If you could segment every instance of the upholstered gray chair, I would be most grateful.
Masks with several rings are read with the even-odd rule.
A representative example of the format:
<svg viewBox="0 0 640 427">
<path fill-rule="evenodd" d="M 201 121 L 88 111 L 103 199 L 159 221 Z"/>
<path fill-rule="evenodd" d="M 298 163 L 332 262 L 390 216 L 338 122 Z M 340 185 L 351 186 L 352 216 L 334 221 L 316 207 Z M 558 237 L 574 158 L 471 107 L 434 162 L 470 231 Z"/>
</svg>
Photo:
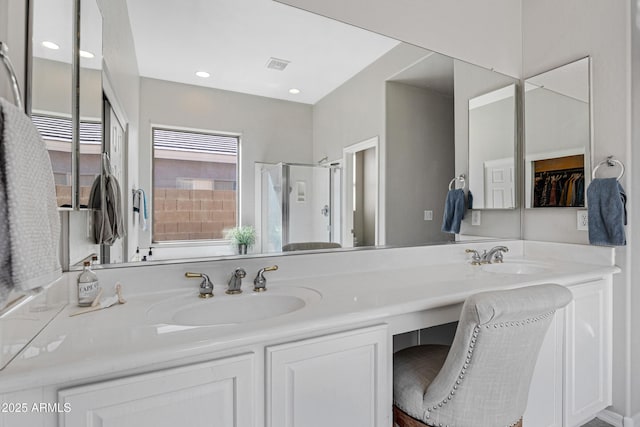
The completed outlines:
<svg viewBox="0 0 640 427">
<path fill-rule="evenodd" d="M 329 242 L 301 242 L 297 243 L 291 243 L 283 245 L 282 251 L 286 252 L 289 251 L 312 250 L 324 249 L 341 248 L 341 246 L 339 243 Z"/>
<path fill-rule="evenodd" d="M 572 293 L 562 285 L 546 284 L 512 290 L 478 293 L 468 298 L 463 305 L 461 316 L 452 346 L 424 345 L 404 349 L 394 354 L 394 422 L 401 427 L 438 426 L 459 427 L 501 427 L 522 425 L 521 419 L 526 407 L 532 374 L 542 342 L 556 310 L 566 306 L 572 299 Z"/>
</svg>

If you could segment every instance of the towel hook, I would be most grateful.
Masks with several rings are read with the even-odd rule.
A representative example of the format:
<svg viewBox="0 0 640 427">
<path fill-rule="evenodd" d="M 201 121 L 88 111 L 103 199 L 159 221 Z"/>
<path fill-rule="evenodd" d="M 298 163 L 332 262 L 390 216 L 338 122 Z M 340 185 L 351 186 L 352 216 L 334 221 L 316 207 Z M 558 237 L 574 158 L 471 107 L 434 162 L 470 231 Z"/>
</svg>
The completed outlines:
<svg viewBox="0 0 640 427">
<path fill-rule="evenodd" d="M 459 176 L 455 177 L 450 181 L 449 185 L 449 189 L 450 191 L 454 189 L 455 187 L 455 183 L 457 180 L 461 181 L 462 185 L 461 189 L 463 189 L 466 187 L 465 174 L 460 174 Z M 453 189 L 452 187 L 453 184 Z"/>
<path fill-rule="evenodd" d="M 596 177 L 596 172 L 601 166 L 606 165 L 610 167 L 616 166 L 616 165 L 620 166 L 621 170 L 620 174 L 618 175 L 617 180 L 620 180 L 624 174 L 625 170 L 624 164 L 620 161 L 616 159 L 613 158 L 613 156 L 608 156 L 606 159 L 598 163 L 594 168 L 592 172 L 592 178 L 595 179 Z"/>
</svg>

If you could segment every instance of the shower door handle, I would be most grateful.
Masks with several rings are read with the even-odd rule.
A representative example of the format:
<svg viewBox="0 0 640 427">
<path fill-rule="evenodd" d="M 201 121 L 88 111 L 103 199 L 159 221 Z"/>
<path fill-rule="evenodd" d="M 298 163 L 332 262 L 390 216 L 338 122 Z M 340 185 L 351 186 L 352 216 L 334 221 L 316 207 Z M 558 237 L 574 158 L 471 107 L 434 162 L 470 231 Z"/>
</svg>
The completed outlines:
<svg viewBox="0 0 640 427">
<path fill-rule="evenodd" d="M 321 210 L 321 214 L 326 217 L 330 216 L 329 215 L 330 209 L 328 205 L 325 205 Z"/>
</svg>

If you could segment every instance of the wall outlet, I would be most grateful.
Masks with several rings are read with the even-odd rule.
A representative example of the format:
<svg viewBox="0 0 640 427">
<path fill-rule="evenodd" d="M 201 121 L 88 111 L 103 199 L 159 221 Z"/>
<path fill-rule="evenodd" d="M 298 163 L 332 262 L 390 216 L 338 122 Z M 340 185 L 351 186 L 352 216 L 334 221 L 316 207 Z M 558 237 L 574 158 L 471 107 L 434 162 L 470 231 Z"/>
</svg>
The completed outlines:
<svg viewBox="0 0 640 427">
<path fill-rule="evenodd" d="M 433 211 L 431 210 L 425 210 L 424 213 L 424 221 L 432 221 L 433 219 Z"/>
<path fill-rule="evenodd" d="M 473 226 L 477 226 L 481 225 L 481 211 L 477 210 L 473 210 L 472 213 L 472 219 L 471 217 L 472 224 Z"/>
<path fill-rule="evenodd" d="M 577 213 L 577 230 L 586 231 L 588 230 L 588 211 L 586 210 L 578 210 Z"/>
</svg>

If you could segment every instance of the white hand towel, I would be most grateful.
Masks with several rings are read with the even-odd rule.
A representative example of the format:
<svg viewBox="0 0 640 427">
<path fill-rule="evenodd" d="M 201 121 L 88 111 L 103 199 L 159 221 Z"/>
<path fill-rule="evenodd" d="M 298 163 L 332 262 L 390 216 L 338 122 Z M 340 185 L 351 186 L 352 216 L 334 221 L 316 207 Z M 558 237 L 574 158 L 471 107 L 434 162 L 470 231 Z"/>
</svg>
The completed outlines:
<svg viewBox="0 0 640 427">
<path fill-rule="evenodd" d="M 61 276 L 61 269 L 58 256 L 60 233 L 60 220 L 57 208 L 54 179 L 50 161 L 46 146 L 30 119 L 14 105 L 0 97 L 0 308 L 12 290 L 25 291 L 51 284 Z"/>
</svg>

